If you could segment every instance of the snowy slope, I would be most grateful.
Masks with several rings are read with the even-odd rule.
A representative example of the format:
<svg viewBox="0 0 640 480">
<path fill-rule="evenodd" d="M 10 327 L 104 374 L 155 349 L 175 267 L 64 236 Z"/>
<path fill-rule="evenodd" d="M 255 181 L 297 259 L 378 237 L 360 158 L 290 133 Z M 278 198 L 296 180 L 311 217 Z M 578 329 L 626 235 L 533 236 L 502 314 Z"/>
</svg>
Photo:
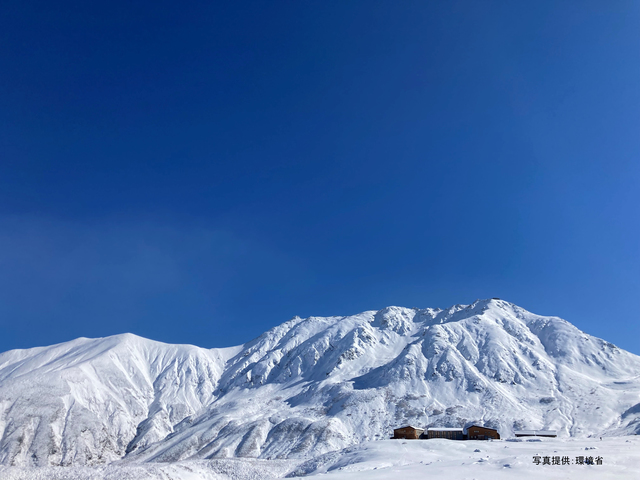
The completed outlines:
<svg viewBox="0 0 640 480">
<path fill-rule="evenodd" d="M 167 345 L 127 334 L 101 339 L 79 339 L 50 347 L 11 351 L 0 355 L 0 463 L 23 465 L 60 465 L 101 463 L 121 458 L 132 440 L 142 446 L 161 440 L 173 430 L 173 425 L 199 411 L 210 400 L 215 386 L 223 371 L 227 349 L 207 350 L 185 345 Z"/>
<path fill-rule="evenodd" d="M 505 438 L 518 428 L 556 429 L 563 438 L 640 433 L 640 357 L 583 333 L 561 318 L 537 316 L 503 300 L 482 300 L 468 306 L 458 305 L 445 310 L 390 307 L 346 317 L 292 319 L 240 347 L 208 350 L 186 345 L 167 345 L 128 335 L 91 340 L 81 339 L 50 347 L 4 352 L 0 357 L 0 464 L 26 466 L 102 464 L 124 457 L 124 462 L 159 462 L 231 457 L 304 458 L 344 448 L 368 440 L 388 438 L 393 427 L 408 423 L 424 426 L 463 426 L 474 421 L 497 427 Z"/>
</svg>

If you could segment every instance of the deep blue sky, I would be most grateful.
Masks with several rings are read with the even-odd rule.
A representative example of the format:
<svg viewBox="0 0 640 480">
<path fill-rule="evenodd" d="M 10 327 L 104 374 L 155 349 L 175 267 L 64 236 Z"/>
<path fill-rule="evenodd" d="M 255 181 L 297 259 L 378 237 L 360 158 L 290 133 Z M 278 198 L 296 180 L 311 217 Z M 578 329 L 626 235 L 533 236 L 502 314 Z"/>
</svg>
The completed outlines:
<svg viewBox="0 0 640 480">
<path fill-rule="evenodd" d="M 460 2 L 289 1 L 241 2 L 44 2 L 4 1 L 0 18 L 0 351 L 127 332 L 163 341 L 212 347 L 240 344 L 295 315 L 345 315 L 387 306 L 440 307 L 498 296 L 540 314 L 562 316 L 584 330 L 640 355 L 640 41 L 640 3 L 636 1 Z"/>
</svg>

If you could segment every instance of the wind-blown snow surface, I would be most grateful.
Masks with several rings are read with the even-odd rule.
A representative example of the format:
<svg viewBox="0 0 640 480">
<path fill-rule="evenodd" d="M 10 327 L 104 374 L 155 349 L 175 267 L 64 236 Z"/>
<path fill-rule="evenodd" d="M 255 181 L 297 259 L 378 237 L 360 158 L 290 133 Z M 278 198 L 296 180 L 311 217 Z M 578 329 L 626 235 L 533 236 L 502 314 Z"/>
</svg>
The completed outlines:
<svg viewBox="0 0 640 480">
<path fill-rule="evenodd" d="M 10 351 L 0 355 L 0 464 L 18 466 L 96 465 L 121 459 L 120 464 L 237 457 L 269 459 L 302 459 L 389 436 L 393 427 L 409 423 L 421 426 L 463 426 L 475 421 L 496 427 L 505 438 L 518 429 L 556 429 L 561 437 L 607 436 L 640 433 L 640 357 L 584 333 L 560 318 L 538 316 L 502 300 L 482 300 L 468 306 L 458 305 L 445 310 L 390 307 L 346 317 L 292 319 L 244 345 L 225 349 L 204 349 L 192 346 L 163 344 L 127 334 L 100 339 L 80 339 L 49 347 Z"/>
</svg>

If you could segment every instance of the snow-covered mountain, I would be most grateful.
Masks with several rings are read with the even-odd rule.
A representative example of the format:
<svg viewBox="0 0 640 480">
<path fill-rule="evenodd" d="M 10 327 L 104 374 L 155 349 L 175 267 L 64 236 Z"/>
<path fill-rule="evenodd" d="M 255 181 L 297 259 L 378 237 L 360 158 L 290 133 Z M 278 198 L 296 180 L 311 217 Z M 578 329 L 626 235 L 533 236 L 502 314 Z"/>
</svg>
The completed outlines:
<svg viewBox="0 0 640 480">
<path fill-rule="evenodd" d="M 223 349 L 204 349 L 192 346 L 163 344 L 128 334 L 98 339 L 83 338 L 53 346 L 0 353 L 0 464 L 26 466 L 98 464 L 114 461 L 174 461 L 192 458 L 241 457 L 279 458 L 304 457 L 340 449 L 367 440 L 387 438 L 393 427 L 408 423 L 424 426 L 463 426 L 474 421 L 497 427 L 504 437 L 517 429 L 556 429 L 560 436 L 618 435 L 640 433 L 640 358 L 581 331 L 562 319 L 535 315 L 506 301 L 491 299 L 441 310 L 392 307 L 345 317 L 296 317 L 242 346 Z"/>
</svg>

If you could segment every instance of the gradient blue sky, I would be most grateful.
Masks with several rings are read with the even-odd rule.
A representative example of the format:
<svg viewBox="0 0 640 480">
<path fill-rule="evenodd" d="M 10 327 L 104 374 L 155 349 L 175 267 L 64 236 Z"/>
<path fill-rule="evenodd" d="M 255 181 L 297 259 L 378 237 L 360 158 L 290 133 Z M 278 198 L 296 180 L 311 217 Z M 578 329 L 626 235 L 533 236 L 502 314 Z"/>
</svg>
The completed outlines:
<svg viewBox="0 0 640 480">
<path fill-rule="evenodd" d="M 240 344 L 295 315 L 345 315 L 387 306 L 442 307 L 497 296 L 540 314 L 561 316 L 586 331 L 640 355 L 640 3 L 636 1 L 448 2 L 305 1 L 223 2 L 30 2 L 4 1 L 0 18 L 0 350 L 51 344 L 82 336 L 93 337 L 128 332 L 163 341 L 212 347 Z"/>
</svg>

